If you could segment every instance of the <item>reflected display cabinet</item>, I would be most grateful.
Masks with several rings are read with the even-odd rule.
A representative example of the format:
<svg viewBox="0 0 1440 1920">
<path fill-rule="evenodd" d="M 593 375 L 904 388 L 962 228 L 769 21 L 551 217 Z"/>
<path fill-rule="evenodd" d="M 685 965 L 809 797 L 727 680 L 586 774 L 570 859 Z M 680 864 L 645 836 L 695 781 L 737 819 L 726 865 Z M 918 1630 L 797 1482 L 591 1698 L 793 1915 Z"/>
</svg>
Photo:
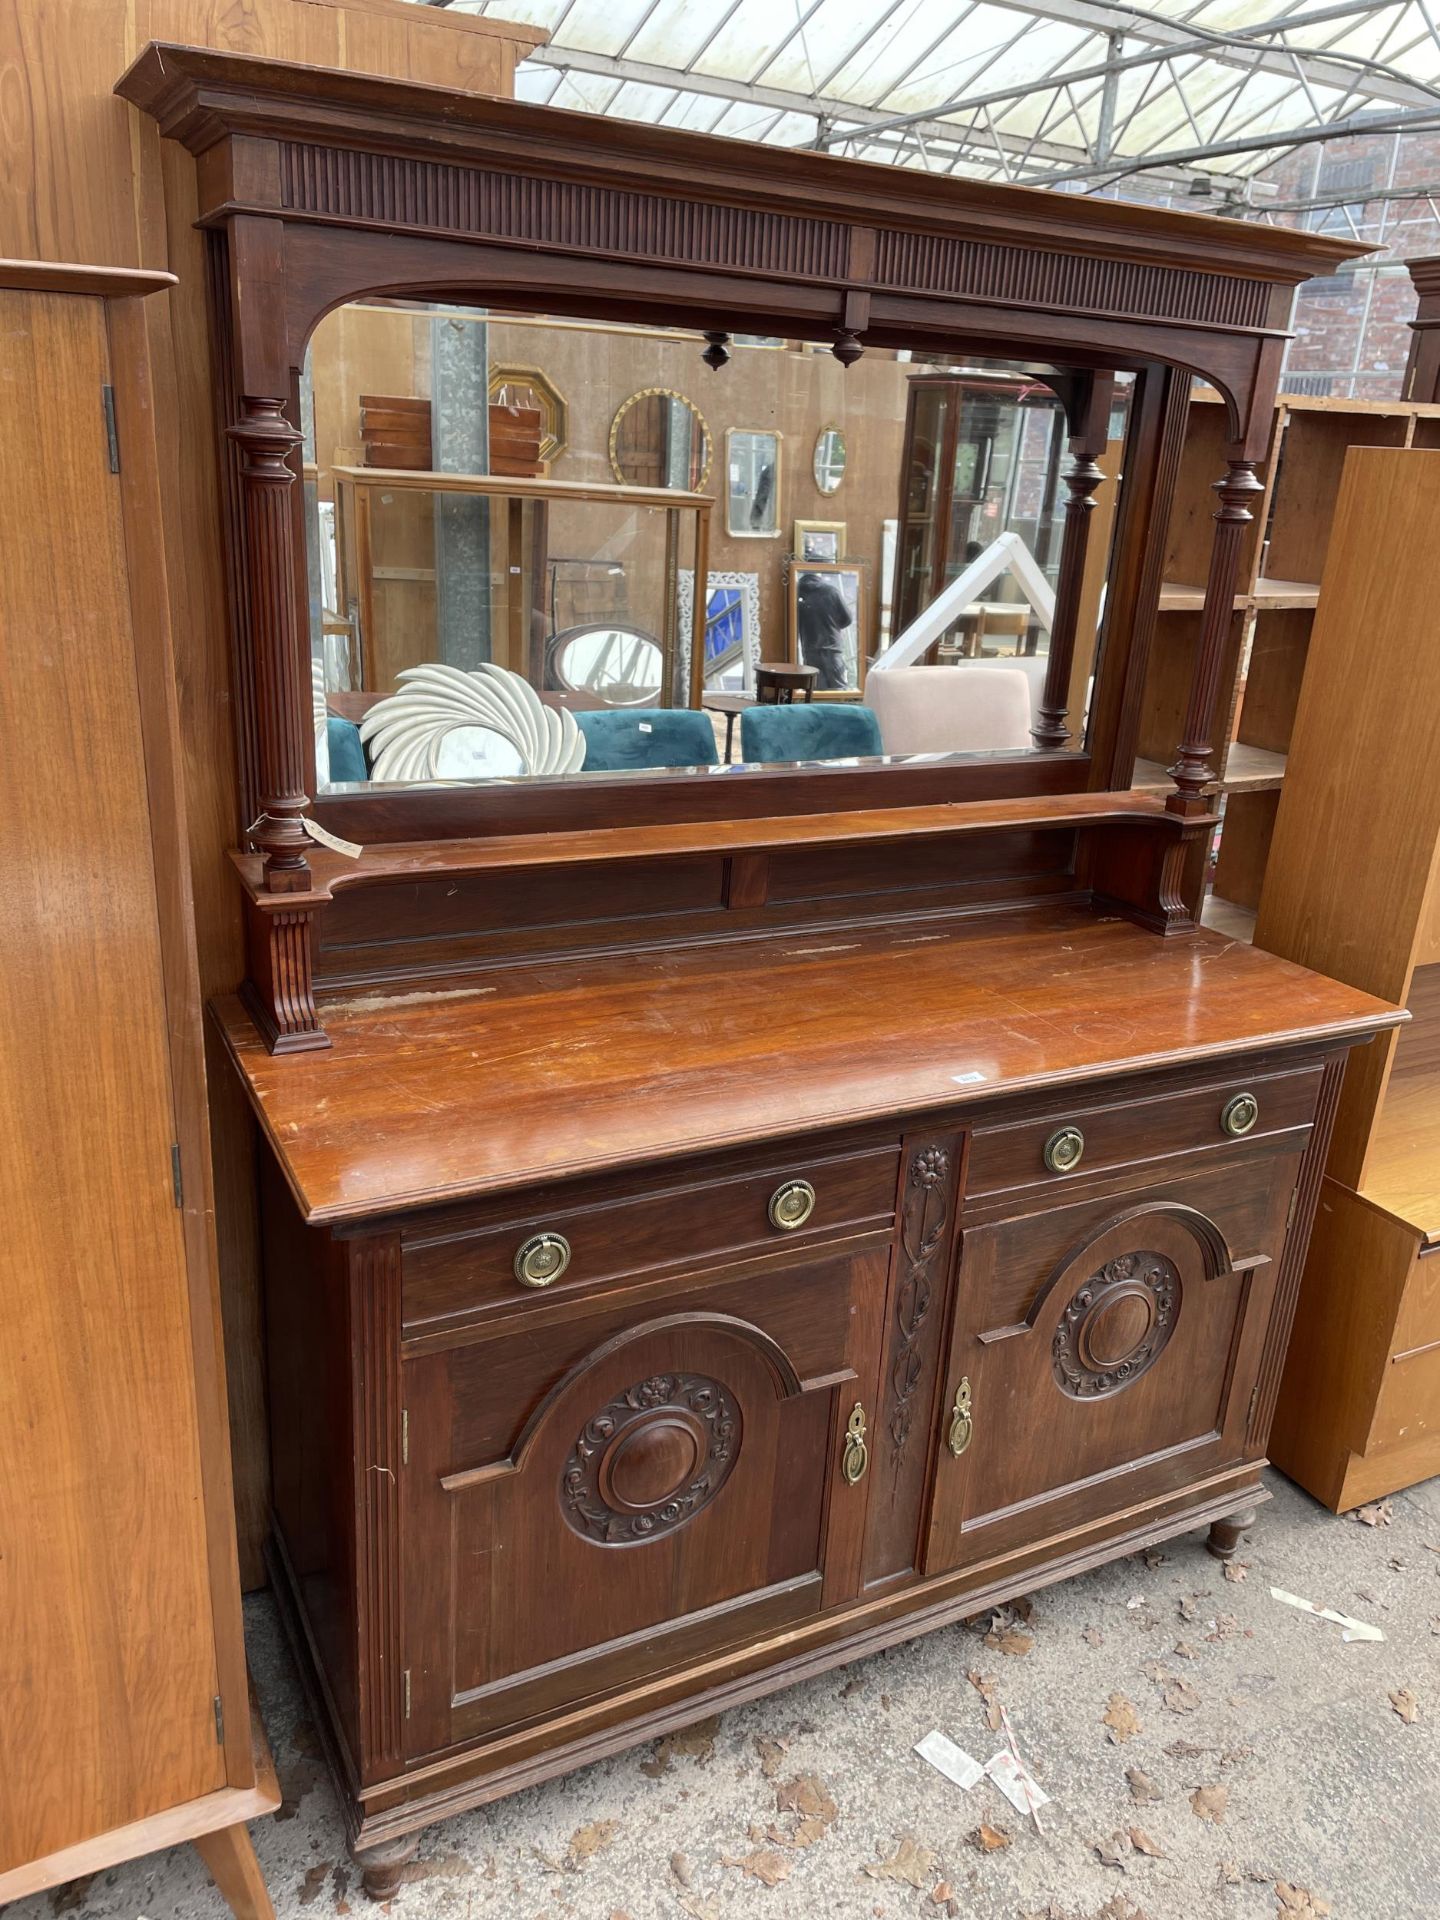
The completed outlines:
<svg viewBox="0 0 1440 1920">
<path fill-rule="evenodd" d="M 1238 561 L 1266 443 L 1294 286 L 1346 254 L 1323 237 L 950 179 L 678 132 L 287 65 L 152 45 L 118 88 L 196 156 L 199 215 L 211 244 L 247 834 L 233 858 L 250 936 L 248 978 L 211 1010 L 262 1128 L 276 1584 L 322 1718 L 367 1890 L 386 1896 L 425 1824 L 1156 1540 L 1205 1525 L 1224 1556 L 1252 1521 L 1295 1295 L 1347 1051 L 1405 1017 L 1388 1002 L 1196 928 L 1181 897 L 1186 864 L 1211 833 L 1211 731 Z M 1002 661 L 1003 691 L 1026 700 L 1031 743 L 983 753 L 895 752 L 865 701 L 765 710 L 784 757 L 719 766 L 691 705 L 574 713 L 535 675 L 428 654 L 398 694 L 419 717 L 439 684 L 499 717 L 525 766 L 510 777 L 319 780 L 301 474 L 307 345 L 323 317 L 368 296 L 609 327 L 591 368 L 635 334 L 689 342 L 715 447 L 763 430 L 804 480 L 815 429 L 755 415 L 728 378 L 798 342 L 847 454 L 836 518 L 896 517 L 894 473 L 877 489 L 862 429 L 833 391 L 900 353 L 1004 365 L 1052 390 L 1065 417 L 1053 581 L 1010 545 L 1048 640 L 1030 675 Z M 1192 677 L 1168 792 L 1128 790 L 1189 385 L 1197 373 L 1221 393 L 1227 420 Z M 869 662 L 936 715 L 976 702 L 986 662 L 910 668 L 915 633 Z M 1104 617 L 1089 697 L 1075 642 L 1104 563 Z M 568 449 L 597 441 L 599 410 L 567 373 Z M 1106 501 L 1116 381 L 1128 385 L 1121 493 Z M 736 477 L 689 463 L 674 483 L 727 501 Z M 628 728 L 640 759 L 603 766 L 594 743 Z M 773 510 L 754 467 L 752 522 Z"/>
</svg>

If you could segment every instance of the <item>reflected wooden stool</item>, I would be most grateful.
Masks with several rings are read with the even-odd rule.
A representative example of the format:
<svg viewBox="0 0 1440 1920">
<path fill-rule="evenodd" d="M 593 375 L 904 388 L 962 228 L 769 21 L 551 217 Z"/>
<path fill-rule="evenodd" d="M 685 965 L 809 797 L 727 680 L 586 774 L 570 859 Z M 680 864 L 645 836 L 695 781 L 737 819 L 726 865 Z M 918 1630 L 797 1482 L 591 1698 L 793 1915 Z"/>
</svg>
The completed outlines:
<svg viewBox="0 0 1440 1920">
<path fill-rule="evenodd" d="M 811 703 L 819 670 L 813 666 L 771 661 L 757 662 L 755 673 L 756 699 L 758 704 L 792 704 L 798 698 Z"/>
<path fill-rule="evenodd" d="M 736 718 L 750 706 L 756 703 L 756 697 L 748 693 L 707 693 L 702 697 L 702 707 L 705 711 L 721 715 L 725 718 L 725 738 L 724 759 L 725 765 L 731 762 L 734 729 Z"/>
</svg>

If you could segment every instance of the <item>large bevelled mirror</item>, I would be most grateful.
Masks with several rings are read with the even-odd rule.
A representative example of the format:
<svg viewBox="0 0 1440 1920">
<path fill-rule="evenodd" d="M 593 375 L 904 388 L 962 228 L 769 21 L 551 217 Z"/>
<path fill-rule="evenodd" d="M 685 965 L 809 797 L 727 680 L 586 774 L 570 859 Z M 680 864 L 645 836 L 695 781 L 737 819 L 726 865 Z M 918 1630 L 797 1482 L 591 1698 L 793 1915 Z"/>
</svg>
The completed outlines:
<svg viewBox="0 0 1440 1920">
<path fill-rule="evenodd" d="M 1072 750 L 1084 744 L 1122 476 L 1131 380 L 872 346 L 848 369 L 821 342 L 723 334 L 724 361 L 697 331 L 376 299 L 337 308 L 314 331 L 302 384 L 307 540 L 319 790 L 430 781 L 579 779 L 679 772 L 736 778 L 783 763 L 844 767 Z M 1080 434 L 1103 477 L 1081 489 L 1089 507 L 1067 514 Z M 1084 525 L 1065 608 L 1057 609 L 1064 551 Z M 1061 619 L 1072 629 L 1052 676 L 1052 630 Z"/>
</svg>

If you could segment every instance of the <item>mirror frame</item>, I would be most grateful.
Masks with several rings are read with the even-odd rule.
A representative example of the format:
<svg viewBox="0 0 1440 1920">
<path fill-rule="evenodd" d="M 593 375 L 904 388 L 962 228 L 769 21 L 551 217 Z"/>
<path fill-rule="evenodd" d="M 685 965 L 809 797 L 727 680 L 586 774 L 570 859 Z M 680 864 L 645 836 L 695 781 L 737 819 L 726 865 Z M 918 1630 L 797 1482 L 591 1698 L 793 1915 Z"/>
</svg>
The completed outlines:
<svg viewBox="0 0 1440 1920">
<path fill-rule="evenodd" d="M 733 539 L 774 540 L 784 538 L 780 513 L 784 451 L 784 435 L 779 429 L 766 427 L 735 426 L 725 429 L 725 489 L 724 496 L 726 536 Z M 775 445 L 774 500 L 775 526 L 769 529 L 738 529 L 731 525 L 731 508 L 734 498 L 730 485 L 731 453 L 732 441 L 741 435 L 772 439 Z"/>
<path fill-rule="evenodd" d="M 1217 388 L 1227 411 L 1232 471 L 1263 461 L 1295 285 L 1350 258 L 1350 242 L 1145 206 L 933 176 L 806 151 L 788 151 L 782 175 L 766 146 L 272 60 L 151 43 L 116 87 L 197 157 L 197 217 L 209 236 L 235 636 L 243 821 L 261 855 L 262 892 L 302 892 L 310 883 L 308 819 L 364 844 L 1045 795 L 1128 786 L 1189 382 L 1196 373 Z M 1060 365 L 1077 392 L 1095 372 L 1135 371 L 1137 383 L 1089 735 L 1084 747 L 918 766 L 781 770 L 736 779 L 614 780 L 309 797 L 315 755 L 309 718 L 307 601 L 299 477 L 299 374 L 310 333 L 327 311 L 369 295 L 694 329 L 827 343 L 846 365 L 869 345 L 1005 359 L 1049 378 Z M 1175 798 L 1187 804 L 1209 749 L 1193 745 Z"/>
<path fill-rule="evenodd" d="M 657 386 L 639 389 L 620 404 L 610 424 L 607 440 L 607 453 L 611 470 L 617 484 L 623 486 L 636 485 L 622 472 L 618 457 L 618 438 L 621 423 L 626 413 L 643 399 L 654 397 L 663 397 L 677 400 L 686 406 L 699 422 L 705 437 L 706 451 L 704 463 L 693 492 L 702 492 L 714 466 L 715 439 L 707 419 L 700 409 L 688 396 L 677 389 Z"/>
<path fill-rule="evenodd" d="M 834 422 L 821 427 L 818 431 L 812 452 L 811 471 L 816 491 L 826 501 L 833 499 L 843 485 L 848 471 L 849 449 L 844 428 Z M 828 488 L 823 485 L 820 478 L 820 449 L 823 442 L 831 435 L 837 435 L 845 452 L 840 473 L 833 486 Z"/>
</svg>

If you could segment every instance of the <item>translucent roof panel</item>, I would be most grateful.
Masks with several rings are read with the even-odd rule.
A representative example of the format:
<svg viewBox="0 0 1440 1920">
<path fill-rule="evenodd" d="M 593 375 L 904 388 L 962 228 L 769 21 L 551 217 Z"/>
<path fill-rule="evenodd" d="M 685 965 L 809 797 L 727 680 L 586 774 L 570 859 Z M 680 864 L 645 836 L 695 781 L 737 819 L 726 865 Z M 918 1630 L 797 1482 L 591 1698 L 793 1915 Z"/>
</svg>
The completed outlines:
<svg viewBox="0 0 1440 1920">
<path fill-rule="evenodd" d="M 1440 125 L 1440 44 L 1431 0 L 1166 0 L 1144 9 L 1094 0 L 805 0 L 675 0 L 448 0 L 452 10 L 519 20 L 551 36 L 518 71 L 517 92 L 526 100 L 786 145 L 818 145 L 880 161 L 981 177 L 1066 185 L 1076 191 L 1153 192 L 1204 177 L 1234 194 L 1291 147 L 1322 135 Z"/>
</svg>

